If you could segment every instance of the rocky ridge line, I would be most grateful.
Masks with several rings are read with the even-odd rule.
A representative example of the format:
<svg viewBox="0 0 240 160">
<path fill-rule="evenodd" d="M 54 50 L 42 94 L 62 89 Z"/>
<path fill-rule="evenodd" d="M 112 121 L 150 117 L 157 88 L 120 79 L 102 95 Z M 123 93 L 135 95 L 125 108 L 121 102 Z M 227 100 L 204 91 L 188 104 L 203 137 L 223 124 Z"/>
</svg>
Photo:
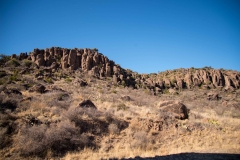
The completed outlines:
<svg viewBox="0 0 240 160">
<path fill-rule="evenodd" d="M 205 89 L 211 89 L 216 88 L 222 90 L 222 89 L 227 90 L 233 91 L 240 88 L 240 73 L 236 71 L 232 71 L 220 69 L 214 69 L 207 67 L 200 69 L 193 68 L 172 70 L 158 73 L 159 74 L 139 74 L 130 70 L 121 68 L 122 66 L 116 65 L 114 61 L 110 60 L 96 49 L 90 49 L 86 48 L 82 49 L 74 48 L 76 49 L 69 49 L 57 47 L 52 47 L 44 50 L 36 48 L 35 50 L 28 55 L 22 52 L 19 56 L 13 55 L 12 54 L 12 58 L 16 58 L 20 60 L 24 59 L 28 59 L 32 61 L 39 67 L 50 68 L 53 72 L 60 69 L 72 71 L 79 70 L 93 76 L 100 78 L 108 77 L 112 77 L 113 84 L 118 85 L 130 86 L 136 88 L 143 88 L 147 89 L 150 93 L 155 94 L 166 92 L 175 93 L 184 89 L 191 89 L 197 87 Z"/>
</svg>

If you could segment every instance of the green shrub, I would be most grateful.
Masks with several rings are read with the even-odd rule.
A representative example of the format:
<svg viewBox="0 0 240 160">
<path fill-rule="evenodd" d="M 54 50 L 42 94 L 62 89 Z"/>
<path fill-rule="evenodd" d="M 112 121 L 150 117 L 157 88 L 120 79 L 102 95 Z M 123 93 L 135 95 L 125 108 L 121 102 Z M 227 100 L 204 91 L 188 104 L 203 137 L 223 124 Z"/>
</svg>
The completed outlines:
<svg viewBox="0 0 240 160">
<path fill-rule="evenodd" d="M 7 75 L 5 71 L 0 71 L 0 78 L 1 78 Z"/>
<path fill-rule="evenodd" d="M 117 110 L 124 110 L 124 111 L 128 109 L 130 107 L 128 107 L 123 103 L 121 103 L 116 106 L 117 108 Z"/>
<path fill-rule="evenodd" d="M 64 80 L 69 83 L 72 82 L 72 81 L 73 80 L 68 77 Z"/>
<path fill-rule="evenodd" d="M 96 48 L 92 49 L 95 51 L 98 51 L 98 49 Z"/>
<path fill-rule="evenodd" d="M 61 61 L 61 57 L 62 59 L 61 55 L 57 55 L 56 59 L 59 64 Z"/>
<path fill-rule="evenodd" d="M 18 70 L 14 70 L 14 71 L 13 75 L 9 77 L 9 80 L 12 81 L 17 81 L 18 79 Z"/>
<path fill-rule="evenodd" d="M 29 67 L 33 64 L 33 62 L 29 60 L 25 59 L 23 61 L 24 66 Z"/>
<path fill-rule="evenodd" d="M 173 84 L 177 83 L 177 80 L 175 78 L 171 80 L 171 84 Z"/>
<path fill-rule="evenodd" d="M 46 83 L 53 83 L 53 80 L 50 78 L 45 78 Z"/>
<path fill-rule="evenodd" d="M 0 80 L 0 85 L 4 85 L 8 83 L 8 79 L 9 78 L 5 77 L 1 79 Z"/>
<path fill-rule="evenodd" d="M 111 93 L 117 94 L 117 91 L 116 90 L 112 90 Z"/>
<path fill-rule="evenodd" d="M 20 65 L 19 61 L 14 58 L 10 60 L 9 63 L 10 64 L 14 66 L 15 67 L 19 66 Z"/>
<path fill-rule="evenodd" d="M 169 94 L 169 93 L 168 89 L 164 89 L 163 92 L 163 94 Z"/>
<path fill-rule="evenodd" d="M 126 84 L 125 81 L 122 81 L 121 83 L 125 88 Z"/>
</svg>

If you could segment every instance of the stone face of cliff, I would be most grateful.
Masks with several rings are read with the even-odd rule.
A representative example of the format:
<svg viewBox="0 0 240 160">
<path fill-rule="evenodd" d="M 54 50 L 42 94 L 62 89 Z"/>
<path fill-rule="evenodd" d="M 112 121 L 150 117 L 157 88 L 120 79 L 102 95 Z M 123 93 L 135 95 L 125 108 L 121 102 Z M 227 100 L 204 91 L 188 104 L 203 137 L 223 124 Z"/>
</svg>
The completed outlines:
<svg viewBox="0 0 240 160">
<path fill-rule="evenodd" d="M 55 47 L 51 47 L 53 48 L 48 48 L 44 50 L 38 49 L 34 49 L 30 56 L 32 61 L 36 63 L 38 67 L 47 67 L 51 66 L 52 63 L 55 62 L 59 63 L 60 68 L 73 70 L 80 69 L 83 71 L 89 71 L 93 74 L 97 76 L 111 76 L 116 73 L 117 75 L 117 68 L 118 68 L 113 61 L 111 61 L 105 56 L 98 52 L 97 50 L 85 48 L 86 49 L 70 49 Z"/>
<path fill-rule="evenodd" d="M 205 89 L 209 89 L 213 88 L 229 90 L 240 89 L 240 73 L 236 71 L 218 70 L 207 67 L 200 69 L 191 68 L 187 69 L 182 69 L 170 70 L 156 74 L 139 74 L 130 70 L 121 68 L 120 66 L 115 64 L 114 61 L 110 60 L 105 56 L 103 54 L 99 53 L 97 49 L 90 49 L 86 48 L 82 49 L 69 49 L 57 47 L 51 47 L 53 48 L 41 49 L 34 49 L 29 56 L 23 53 L 18 56 L 12 54 L 12 58 L 17 58 L 20 60 L 28 58 L 32 61 L 39 67 L 50 67 L 50 69 L 57 70 L 61 69 L 66 70 L 72 71 L 79 70 L 93 76 L 100 78 L 108 77 L 112 77 L 113 84 L 118 85 L 131 86 L 135 88 L 143 88 L 147 89 L 150 93 L 155 94 L 162 93 L 167 90 L 168 92 L 175 93 L 175 91 L 180 91 L 183 89 L 190 89 L 198 87 Z"/>
</svg>

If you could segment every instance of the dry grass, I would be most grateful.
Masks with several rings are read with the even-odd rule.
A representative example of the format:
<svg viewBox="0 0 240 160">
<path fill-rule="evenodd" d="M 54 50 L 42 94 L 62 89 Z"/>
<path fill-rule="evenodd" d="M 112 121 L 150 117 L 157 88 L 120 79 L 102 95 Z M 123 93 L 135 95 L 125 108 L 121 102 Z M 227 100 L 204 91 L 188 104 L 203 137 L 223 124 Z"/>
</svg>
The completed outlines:
<svg viewBox="0 0 240 160">
<path fill-rule="evenodd" d="M 72 85 L 63 78 L 51 84 L 65 91 L 54 91 L 41 94 L 26 91 L 22 91 L 23 98 L 32 97 L 31 100 L 18 101 L 11 103 L 16 109 L 7 108 L 0 115 L 0 144 L 7 149 L 1 151 L 1 155 L 14 155 L 17 157 L 9 157 L 14 159 L 31 158 L 51 158 L 76 159 L 127 158 L 139 156 L 142 157 L 153 157 L 157 155 L 165 155 L 184 152 L 219 152 L 240 153 L 240 116 L 239 93 L 235 95 L 223 92 L 219 92 L 222 98 L 220 101 L 207 101 L 206 96 L 208 90 L 184 90 L 177 95 L 164 94 L 159 96 L 153 96 L 145 92 L 144 89 L 135 89 L 119 86 L 113 86 L 109 80 L 105 80 L 94 79 L 80 74 L 79 76 L 88 82 L 88 86 L 84 87 L 77 87 Z M 168 113 L 164 113 L 159 110 L 157 104 L 164 100 L 182 101 L 190 111 L 188 120 L 177 120 L 172 118 Z M 97 109 L 78 107 L 79 103 L 87 99 L 91 100 L 96 105 Z M 11 97 L 0 97 L 1 103 L 5 105 L 8 102 L 13 102 Z M 29 123 L 29 117 L 36 119 L 42 123 L 34 124 Z M 156 130 L 156 124 L 163 123 L 160 130 Z M 125 100 L 120 97 L 129 96 L 131 100 Z M 15 127 L 11 132 L 9 126 Z M 25 78 L 29 78 L 29 75 L 24 75 Z M 5 135 L 10 135 L 10 139 Z M 72 80 L 74 78 L 69 75 Z"/>
</svg>

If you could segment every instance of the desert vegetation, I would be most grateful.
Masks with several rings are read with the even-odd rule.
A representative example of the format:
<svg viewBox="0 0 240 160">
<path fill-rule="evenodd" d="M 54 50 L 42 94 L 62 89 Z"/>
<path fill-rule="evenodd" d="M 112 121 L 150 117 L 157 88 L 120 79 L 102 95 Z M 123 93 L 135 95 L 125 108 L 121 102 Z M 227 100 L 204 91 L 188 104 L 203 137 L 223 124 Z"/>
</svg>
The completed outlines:
<svg viewBox="0 0 240 160">
<path fill-rule="evenodd" d="M 208 67 L 201 69 L 192 68 L 188 69 L 178 69 L 170 71 L 148 74 L 139 74 L 130 70 L 121 70 L 123 76 L 116 77 L 111 75 L 99 76 L 91 71 L 85 71 L 81 68 L 76 69 L 56 67 L 42 66 L 26 56 L 22 60 L 19 56 L 9 57 L 1 54 L 0 61 L 0 152 L 1 159 L 110 159 L 133 158 L 137 156 L 144 157 L 150 157 L 173 154 L 184 152 L 235 153 L 240 153 L 240 104 L 239 75 L 238 71 L 221 71 Z M 220 78 L 217 82 L 211 78 L 203 80 L 192 78 L 194 74 L 204 73 Z M 56 63 L 63 61 L 63 57 L 58 55 Z M 228 78 L 223 81 L 224 76 Z"/>
</svg>

